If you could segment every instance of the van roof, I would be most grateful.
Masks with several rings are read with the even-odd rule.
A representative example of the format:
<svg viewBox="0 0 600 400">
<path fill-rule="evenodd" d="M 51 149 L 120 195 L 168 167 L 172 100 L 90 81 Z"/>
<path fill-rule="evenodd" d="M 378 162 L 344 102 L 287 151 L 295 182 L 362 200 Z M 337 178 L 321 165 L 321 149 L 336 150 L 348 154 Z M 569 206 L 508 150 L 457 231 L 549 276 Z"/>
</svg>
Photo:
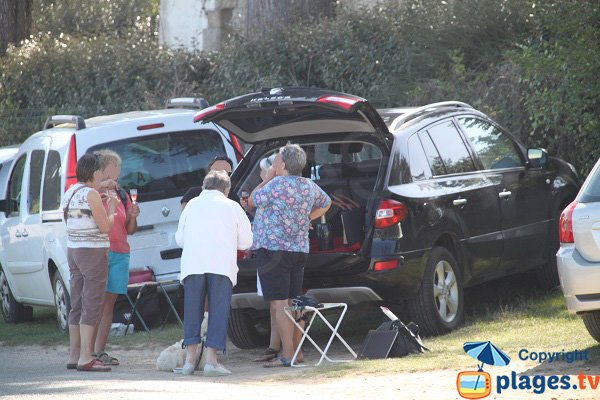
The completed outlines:
<svg viewBox="0 0 600 400">
<path fill-rule="evenodd" d="M 158 117 L 165 118 L 170 118 L 174 116 L 179 116 L 183 114 L 190 114 L 190 122 L 197 110 L 176 108 L 171 109 L 167 109 L 143 111 L 136 111 L 107 115 L 98 116 L 85 119 L 86 128 L 79 131 L 74 131 L 74 128 L 65 124 L 65 127 L 60 125 L 54 128 L 39 131 L 33 134 L 27 139 L 44 136 L 51 132 L 53 137 L 68 140 L 74 132 L 80 133 L 87 132 L 91 128 L 106 126 L 123 122 L 128 121 L 151 119 Z"/>
<path fill-rule="evenodd" d="M 193 116 L 198 110 L 182 109 L 162 109 L 160 110 L 137 111 L 108 115 L 97 116 L 85 120 L 86 125 L 86 129 L 99 126 L 103 126 L 127 121 L 150 118 L 162 117 L 174 115 L 189 114 Z"/>
</svg>

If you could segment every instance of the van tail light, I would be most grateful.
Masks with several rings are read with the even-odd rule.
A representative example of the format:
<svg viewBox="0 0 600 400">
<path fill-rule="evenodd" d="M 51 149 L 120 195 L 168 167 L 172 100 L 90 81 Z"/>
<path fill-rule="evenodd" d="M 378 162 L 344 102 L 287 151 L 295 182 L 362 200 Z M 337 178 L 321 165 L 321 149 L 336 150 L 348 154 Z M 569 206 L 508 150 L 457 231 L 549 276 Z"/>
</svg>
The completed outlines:
<svg viewBox="0 0 600 400">
<path fill-rule="evenodd" d="M 230 132 L 229 135 L 231 144 L 235 149 L 236 158 L 238 163 L 243 159 L 243 154 L 240 143 L 239 142 L 236 136 L 234 135 Z"/>
<path fill-rule="evenodd" d="M 574 243 L 572 219 L 573 212 L 578 203 L 575 201 L 573 201 L 563 210 L 560 216 L 559 221 L 559 239 L 561 243 Z"/>
<path fill-rule="evenodd" d="M 376 213 L 375 222 L 375 227 L 380 229 L 383 228 L 387 228 L 397 224 L 406 218 L 408 211 L 407 207 L 403 203 L 396 201 L 387 199 L 389 200 L 382 200 Z"/>
<path fill-rule="evenodd" d="M 345 110 L 349 110 L 356 104 L 360 102 L 365 102 L 366 100 L 359 97 L 349 96 L 338 96 L 328 95 L 320 97 L 315 101 L 318 103 L 323 103 L 336 106 L 341 108 Z"/>
<path fill-rule="evenodd" d="M 373 269 L 375 271 L 380 271 L 393 269 L 397 268 L 398 264 L 398 260 L 390 260 L 386 261 L 379 261 L 374 264 Z"/>
<path fill-rule="evenodd" d="M 208 117 L 224 109 L 225 105 L 225 103 L 219 103 L 207 108 L 206 108 L 202 110 L 196 114 L 195 115 L 193 119 L 194 122 L 199 122 Z"/>
<path fill-rule="evenodd" d="M 77 182 L 76 170 L 77 160 L 76 141 L 76 137 L 74 133 L 70 140 L 68 156 L 67 161 L 67 172 L 65 182 L 65 191 L 69 189 L 71 186 Z"/>
<path fill-rule="evenodd" d="M 162 128 L 164 127 L 164 123 L 153 123 L 155 124 L 150 124 L 138 126 L 137 129 L 139 131 L 155 129 Z"/>
</svg>

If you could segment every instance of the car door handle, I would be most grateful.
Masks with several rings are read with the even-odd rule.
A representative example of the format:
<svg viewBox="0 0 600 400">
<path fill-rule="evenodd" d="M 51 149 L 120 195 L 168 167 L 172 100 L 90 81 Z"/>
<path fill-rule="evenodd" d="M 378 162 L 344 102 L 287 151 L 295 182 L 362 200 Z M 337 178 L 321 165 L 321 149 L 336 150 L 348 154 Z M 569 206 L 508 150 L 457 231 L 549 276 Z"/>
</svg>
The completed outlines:
<svg viewBox="0 0 600 400">
<path fill-rule="evenodd" d="M 24 237 L 28 237 L 28 232 L 24 230 L 23 232 L 22 230 L 21 236 Z"/>
<path fill-rule="evenodd" d="M 467 203 L 467 199 L 456 199 L 454 200 L 453 201 L 453 205 L 456 206 L 463 206 Z"/>
<path fill-rule="evenodd" d="M 507 190 L 500 192 L 499 195 L 500 198 L 506 198 L 510 197 L 512 193 L 510 192 L 512 191 L 505 191 Z"/>
</svg>

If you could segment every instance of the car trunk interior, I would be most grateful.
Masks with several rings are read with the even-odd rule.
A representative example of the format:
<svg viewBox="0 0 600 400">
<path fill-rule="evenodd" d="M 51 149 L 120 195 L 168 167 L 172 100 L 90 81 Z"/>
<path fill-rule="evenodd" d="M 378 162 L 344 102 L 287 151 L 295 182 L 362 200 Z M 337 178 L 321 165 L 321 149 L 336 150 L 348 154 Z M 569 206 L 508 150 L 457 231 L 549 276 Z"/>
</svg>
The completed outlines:
<svg viewBox="0 0 600 400">
<path fill-rule="evenodd" d="M 379 147 L 372 143 L 353 141 L 355 142 L 328 142 L 301 144 L 307 155 L 307 163 L 302 176 L 311 179 L 325 191 L 332 199 L 332 206 L 321 219 L 313 221 L 313 229 L 309 231 L 310 255 L 323 254 L 355 253 L 359 251 L 365 238 L 365 214 L 367 202 L 373 194 L 382 158 L 382 153 Z M 257 162 L 237 195 L 244 191 L 250 192 L 260 181 L 260 166 Z M 262 154 L 261 160 L 273 154 L 274 150 Z"/>
</svg>

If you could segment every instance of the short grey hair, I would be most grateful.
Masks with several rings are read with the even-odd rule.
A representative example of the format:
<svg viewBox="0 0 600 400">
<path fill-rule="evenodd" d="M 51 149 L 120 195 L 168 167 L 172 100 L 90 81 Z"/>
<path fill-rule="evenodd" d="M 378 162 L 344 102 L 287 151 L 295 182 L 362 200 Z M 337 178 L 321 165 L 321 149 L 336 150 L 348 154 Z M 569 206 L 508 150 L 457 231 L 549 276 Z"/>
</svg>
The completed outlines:
<svg viewBox="0 0 600 400">
<path fill-rule="evenodd" d="M 285 168 L 290 175 L 294 175 L 301 176 L 304 168 L 306 164 L 306 154 L 304 150 L 297 144 L 291 144 L 289 143 L 285 146 L 280 148 L 279 152 L 281 156 L 282 160 L 285 164 Z"/>
<path fill-rule="evenodd" d="M 118 167 L 120 167 L 122 163 L 122 160 L 118 153 L 110 149 L 104 149 L 93 152 L 101 157 L 100 158 L 102 169 L 106 168 L 107 165 L 113 164 Z"/>
<path fill-rule="evenodd" d="M 231 183 L 228 174 L 224 171 L 209 171 L 205 177 L 203 181 L 203 190 L 216 190 L 220 191 L 224 193 L 228 191 L 231 187 Z"/>
</svg>

